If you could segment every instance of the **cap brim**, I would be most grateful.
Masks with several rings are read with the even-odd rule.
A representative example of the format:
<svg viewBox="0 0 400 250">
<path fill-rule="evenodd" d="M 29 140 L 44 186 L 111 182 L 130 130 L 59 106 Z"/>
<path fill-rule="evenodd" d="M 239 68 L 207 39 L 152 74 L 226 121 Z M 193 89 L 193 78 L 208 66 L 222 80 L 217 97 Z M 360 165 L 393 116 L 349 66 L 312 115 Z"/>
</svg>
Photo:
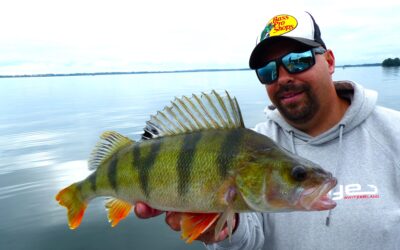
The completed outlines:
<svg viewBox="0 0 400 250">
<path fill-rule="evenodd" d="M 251 69 L 256 69 L 262 67 L 265 62 L 264 56 L 269 53 L 268 52 L 268 48 L 271 44 L 271 43 L 284 40 L 289 40 L 298 42 L 306 46 L 312 47 L 312 48 L 321 46 L 322 45 L 312 40 L 298 37 L 278 36 L 273 36 L 275 37 L 270 37 L 264 40 L 257 45 L 253 50 L 250 57 L 249 64 L 249 65 Z"/>
</svg>

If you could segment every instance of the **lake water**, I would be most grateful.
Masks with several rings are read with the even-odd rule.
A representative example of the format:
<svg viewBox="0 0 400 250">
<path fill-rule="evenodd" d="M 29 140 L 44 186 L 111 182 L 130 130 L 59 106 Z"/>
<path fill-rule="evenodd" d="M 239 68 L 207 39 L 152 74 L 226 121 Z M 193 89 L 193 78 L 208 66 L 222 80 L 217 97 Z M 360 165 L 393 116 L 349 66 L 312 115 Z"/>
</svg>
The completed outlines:
<svg viewBox="0 0 400 250">
<path fill-rule="evenodd" d="M 141 220 L 132 215 L 114 228 L 110 227 L 104 207 L 104 199 L 98 198 L 91 202 L 80 227 L 73 231 L 68 228 L 65 208 L 58 205 L 54 197 L 60 189 L 87 176 L 89 172 L 86 166 L 87 159 L 100 134 L 106 130 L 114 130 L 138 140 L 143 128 L 150 115 L 161 109 L 175 97 L 215 89 L 220 91 L 225 90 L 236 96 L 241 107 L 246 126 L 251 127 L 264 119 L 263 110 L 269 103 L 264 89 L 252 71 L 232 71 L 226 72 L 173 73 L 159 74 L 32 78 L 0 78 L 0 249 L 197 249 L 204 249 L 199 242 L 188 245 L 181 240 L 179 233 L 171 231 L 164 221 L 164 216 L 147 220 Z M 334 80 L 351 79 L 379 92 L 378 104 L 400 110 L 400 68 L 365 67 L 337 68 Z"/>
</svg>

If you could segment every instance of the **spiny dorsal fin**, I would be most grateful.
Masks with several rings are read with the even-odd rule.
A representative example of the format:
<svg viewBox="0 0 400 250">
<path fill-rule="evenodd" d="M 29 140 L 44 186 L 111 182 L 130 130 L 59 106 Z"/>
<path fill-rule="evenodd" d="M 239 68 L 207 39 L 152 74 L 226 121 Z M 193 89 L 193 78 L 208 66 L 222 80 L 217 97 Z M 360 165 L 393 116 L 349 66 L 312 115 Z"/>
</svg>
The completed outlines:
<svg viewBox="0 0 400 250">
<path fill-rule="evenodd" d="M 116 132 L 112 131 L 106 131 L 100 136 L 101 140 L 97 143 L 91 155 L 89 162 L 89 169 L 94 170 L 98 168 L 98 166 L 108 159 L 116 152 L 121 148 L 133 143 L 135 142 L 126 137 Z"/>
<path fill-rule="evenodd" d="M 185 96 L 178 98 L 171 102 L 171 105 L 165 107 L 163 111 L 159 111 L 156 115 L 152 116 L 146 125 L 142 139 L 146 139 L 192 132 L 196 131 L 214 129 L 225 129 L 242 128 L 244 125 L 239 106 L 235 97 L 231 97 L 226 91 L 222 96 L 214 90 L 209 94 L 202 93 L 200 96 L 194 94 L 189 98 Z"/>
</svg>

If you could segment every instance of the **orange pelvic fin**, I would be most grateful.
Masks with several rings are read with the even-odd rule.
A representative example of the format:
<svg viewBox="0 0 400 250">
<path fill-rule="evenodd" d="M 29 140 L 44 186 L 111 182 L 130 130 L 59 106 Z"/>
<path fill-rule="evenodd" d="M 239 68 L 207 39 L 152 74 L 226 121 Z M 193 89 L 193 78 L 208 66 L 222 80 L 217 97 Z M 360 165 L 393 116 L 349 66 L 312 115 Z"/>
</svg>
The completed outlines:
<svg viewBox="0 0 400 250">
<path fill-rule="evenodd" d="M 126 218 L 132 209 L 133 205 L 130 203 L 123 200 L 117 199 L 111 199 L 106 203 L 106 207 L 108 210 L 108 215 L 109 223 L 110 221 L 112 227 L 114 227 L 122 220 Z"/>
<path fill-rule="evenodd" d="M 218 213 L 184 213 L 181 220 L 182 238 L 186 240 L 186 243 L 192 243 L 192 241 L 196 239 L 204 232 L 219 218 L 220 214 Z"/>
<path fill-rule="evenodd" d="M 68 187 L 62 190 L 57 194 L 56 199 L 59 203 L 61 205 L 67 208 L 68 220 L 68 222 L 70 229 L 74 229 L 78 227 L 80 224 L 84 214 L 84 212 L 87 206 L 86 202 L 82 200 L 81 194 L 76 184 L 73 184 Z"/>
</svg>

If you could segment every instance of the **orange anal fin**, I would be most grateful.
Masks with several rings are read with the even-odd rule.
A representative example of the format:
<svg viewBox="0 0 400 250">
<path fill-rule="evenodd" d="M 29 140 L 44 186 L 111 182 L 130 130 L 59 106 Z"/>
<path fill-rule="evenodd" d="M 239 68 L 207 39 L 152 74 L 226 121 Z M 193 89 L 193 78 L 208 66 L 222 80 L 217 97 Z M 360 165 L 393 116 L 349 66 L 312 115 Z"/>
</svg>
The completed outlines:
<svg viewBox="0 0 400 250">
<path fill-rule="evenodd" d="M 127 217 L 132 209 L 133 205 L 133 204 L 130 203 L 123 200 L 117 199 L 111 199 L 106 203 L 106 207 L 108 210 L 108 215 L 109 223 L 110 221 L 112 227 L 115 227 L 119 222 Z"/>
<path fill-rule="evenodd" d="M 215 221 L 219 218 L 220 214 L 218 213 L 184 213 L 182 216 L 181 222 L 182 238 L 186 240 L 186 243 L 191 243 L 196 239 L 212 225 L 213 225 Z"/>
<path fill-rule="evenodd" d="M 82 201 L 81 195 L 80 192 L 77 187 L 76 184 L 73 184 L 68 187 L 62 190 L 57 194 L 56 199 L 59 203 L 61 205 L 67 208 L 68 212 L 68 222 L 70 229 L 74 229 L 78 227 L 80 224 L 87 206 L 86 202 Z"/>
</svg>

